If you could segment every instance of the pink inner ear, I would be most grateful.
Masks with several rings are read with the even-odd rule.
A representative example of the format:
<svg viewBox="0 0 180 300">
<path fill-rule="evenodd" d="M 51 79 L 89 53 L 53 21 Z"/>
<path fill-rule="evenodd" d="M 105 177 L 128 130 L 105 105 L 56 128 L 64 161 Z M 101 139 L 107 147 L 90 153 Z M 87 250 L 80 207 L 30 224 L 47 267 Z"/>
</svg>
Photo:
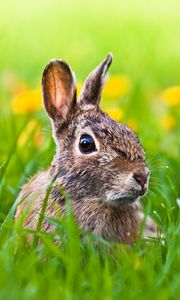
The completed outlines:
<svg viewBox="0 0 180 300">
<path fill-rule="evenodd" d="M 56 108 L 60 113 L 63 118 L 65 119 L 67 115 L 68 111 L 68 104 L 67 106 L 68 101 L 68 97 L 67 92 L 61 84 L 56 80 L 54 80 L 54 83 L 55 87 L 54 92 L 53 103 Z"/>
<path fill-rule="evenodd" d="M 57 109 L 61 114 L 64 119 L 65 119 L 68 113 L 68 104 L 67 106 L 68 101 L 67 100 L 68 96 L 66 95 L 66 91 L 62 88 L 60 93 L 60 88 L 58 88 L 56 94 L 56 105 Z"/>
<path fill-rule="evenodd" d="M 75 82 L 72 74 L 70 69 L 67 64 L 62 61 L 54 60 L 45 68 L 43 75 L 43 95 L 44 99 L 45 107 L 50 117 L 54 119 L 61 117 L 65 119 L 67 118 L 67 114 L 70 112 L 72 105 L 76 105 L 73 101 L 75 94 L 76 89 L 75 88 Z"/>
<path fill-rule="evenodd" d="M 58 110 L 59 112 L 61 108 L 61 107 L 63 104 L 63 90 L 59 87 L 61 86 L 57 87 L 56 86 L 55 93 L 55 99 L 54 97 L 55 102 L 56 103 L 54 103 L 56 107 Z"/>
<path fill-rule="evenodd" d="M 53 103 L 57 110 L 59 111 L 63 118 L 65 118 L 68 112 L 67 100 L 68 97 L 66 89 L 64 87 L 59 80 L 54 77 L 56 76 L 53 76 L 54 92 L 54 94 L 52 98 Z"/>
</svg>

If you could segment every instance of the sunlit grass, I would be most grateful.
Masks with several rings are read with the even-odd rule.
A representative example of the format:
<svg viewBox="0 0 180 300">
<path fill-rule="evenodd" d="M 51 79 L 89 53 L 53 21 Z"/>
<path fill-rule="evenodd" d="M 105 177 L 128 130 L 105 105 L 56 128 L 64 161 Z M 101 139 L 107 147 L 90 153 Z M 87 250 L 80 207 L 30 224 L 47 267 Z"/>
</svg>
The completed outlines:
<svg viewBox="0 0 180 300">
<path fill-rule="evenodd" d="M 1 37 L 0 60 L 0 224 L 0 299 L 54 299 L 177 299 L 180 287 L 180 221 L 179 196 L 180 160 L 180 109 L 179 72 L 180 68 L 179 17 L 180 5 L 178 1 L 152 1 L 148 4 L 141 0 L 121 2 L 117 0 L 111 1 L 73 1 L 60 2 L 56 0 L 48 1 L 29 1 L 16 0 L 12 3 L 8 0 L 1 5 L 0 32 Z M 162 235 L 158 239 L 146 241 L 139 239 L 133 247 L 106 242 L 88 233 L 80 233 L 71 213 L 62 220 L 48 219 L 56 228 L 55 233 L 45 234 L 40 229 L 31 233 L 36 242 L 29 244 L 29 231 L 22 226 L 24 216 L 15 224 L 13 220 L 14 204 L 21 186 L 26 182 L 28 177 L 49 166 L 55 151 L 55 146 L 51 136 L 50 122 L 43 110 L 41 90 L 41 78 L 44 67 L 50 59 L 57 57 L 65 59 L 71 66 L 77 75 L 78 93 L 86 76 L 106 55 L 109 51 L 113 51 L 114 59 L 103 94 L 101 107 L 116 120 L 125 122 L 136 131 L 147 153 L 147 162 L 151 172 L 149 192 L 142 200 L 146 212 L 153 217 L 159 226 L 159 230 Z M 61 239 L 61 245 L 54 244 L 54 239 Z"/>
</svg>

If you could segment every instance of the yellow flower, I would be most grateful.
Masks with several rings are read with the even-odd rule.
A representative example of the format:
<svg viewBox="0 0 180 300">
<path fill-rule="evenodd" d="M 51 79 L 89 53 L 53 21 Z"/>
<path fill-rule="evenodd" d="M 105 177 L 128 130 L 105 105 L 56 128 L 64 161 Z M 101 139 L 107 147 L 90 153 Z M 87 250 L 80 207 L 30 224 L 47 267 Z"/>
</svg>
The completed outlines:
<svg viewBox="0 0 180 300">
<path fill-rule="evenodd" d="M 173 116 L 169 114 L 168 114 L 164 116 L 160 119 L 161 126 L 165 129 L 172 129 L 174 126 L 175 128 L 176 122 Z"/>
<path fill-rule="evenodd" d="M 43 143 L 44 141 L 44 137 L 41 131 L 42 130 L 38 130 L 35 134 L 33 140 L 33 144 L 35 148 L 39 148 Z"/>
<path fill-rule="evenodd" d="M 30 139 L 33 144 L 35 148 L 39 148 L 42 144 L 44 140 L 44 138 L 36 120 L 35 119 L 31 119 L 20 135 L 18 140 L 18 144 L 19 146 L 23 146 L 28 140 L 29 139 Z M 30 136 L 33 132 L 33 135 L 31 139 L 30 138 Z"/>
<path fill-rule="evenodd" d="M 129 127 L 135 131 L 137 131 L 138 127 L 138 124 L 136 119 L 132 118 L 130 119 L 128 119 L 127 124 Z"/>
<path fill-rule="evenodd" d="M 111 97 L 121 97 L 128 93 L 131 87 L 130 79 L 125 76 L 123 76 L 117 75 L 110 78 L 105 85 L 103 92 L 103 94 L 106 98 Z"/>
<path fill-rule="evenodd" d="M 110 117 L 116 121 L 120 121 L 122 119 L 123 113 L 122 109 L 115 107 L 113 108 L 105 108 L 104 110 Z"/>
<path fill-rule="evenodd" d="M 78 83 L 77 86 L 77 98 L 79 96 L 82 88 L 82 84 L 80 83 Z"/>
<path fill-rule="evenodd" d="M 42 99 L 41 90 L 39 89 L 35 90 L 27 90 L 20 93 L 16 95 L 12 101 L 12 108 L 15 113 L 22 114 L 32 112 L 37 110 L 41 108 L 42 106 Z"/>
<path fill-rule="evenodd" d="M 161 95 L 161 101 L 165 103 L 170 106 L 175 106 L 180 104 L 180 86 L 176 86 L 169 88 L 163 91 Z"/>
</svg>

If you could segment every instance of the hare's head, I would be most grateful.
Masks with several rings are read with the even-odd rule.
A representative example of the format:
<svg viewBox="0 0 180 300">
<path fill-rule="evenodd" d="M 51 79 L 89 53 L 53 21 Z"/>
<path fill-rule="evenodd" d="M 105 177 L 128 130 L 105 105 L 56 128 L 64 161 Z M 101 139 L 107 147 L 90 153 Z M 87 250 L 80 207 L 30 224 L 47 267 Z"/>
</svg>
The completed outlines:
<svg viewBox="0 0 180 300">
<path fill-rule="evenodd" d="M 53 134 L 57 147 L 56 154 L 51 167 L 51 173 L 56 176 L 56 183 L 62 184 L 65 189 L 73 200 L 82 201 L 90 201 L 94 200 L 103 201 L 111 205 L 124 204 L 128 204 L 134 201 L 146 192 L 148 184 L 148 169 L 145 163 L 145 157 L 143 149 L 135 133 L 124 124 L 118 123 L 111 119 L 106 113 L 102 112 L 99 106 L 105 75 L 112 61 L 112 57 L 110 53 L 105 60 L 89 75 L 85 82 L 78 100 L 76 97 L 76 83 L 74 75 L 68 64 L 61 60 L 52 60 L 45 69 L 43 76 L 42 84 L 44 103 L 47 112 L 52 121 L 53 129 Z"/>
</svg>

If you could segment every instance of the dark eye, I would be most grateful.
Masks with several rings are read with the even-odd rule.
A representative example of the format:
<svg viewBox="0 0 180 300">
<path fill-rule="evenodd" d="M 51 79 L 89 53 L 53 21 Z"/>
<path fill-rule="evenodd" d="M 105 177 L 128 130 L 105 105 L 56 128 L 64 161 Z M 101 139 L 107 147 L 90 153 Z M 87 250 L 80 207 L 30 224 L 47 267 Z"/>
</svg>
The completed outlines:
<svg viewBox="0 0 180 300">
<path fill-rule="evenodd" d="M 86 154 L 96 151 L 96 148 L 94 140 L 90 135 L 85 134 L 81 136 L 79 143 L 79 148 L 81 152 Z"/>
</svg>

